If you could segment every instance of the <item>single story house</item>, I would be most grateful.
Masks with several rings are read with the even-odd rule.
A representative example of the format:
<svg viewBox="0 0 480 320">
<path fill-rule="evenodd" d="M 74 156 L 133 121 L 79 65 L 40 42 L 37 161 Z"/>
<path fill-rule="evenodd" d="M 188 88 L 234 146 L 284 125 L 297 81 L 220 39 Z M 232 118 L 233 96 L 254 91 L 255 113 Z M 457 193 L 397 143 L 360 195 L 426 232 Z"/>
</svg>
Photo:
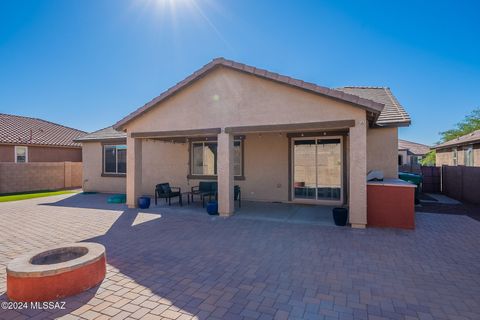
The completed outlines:
<svg viewBox="0 0 480 320">
<path fill-rule="evenodd" d="M 337 205 L 349 205 L 351 227 L 365 227 L 367 220 L 367 172 L 374 169 L 383 171 L 386 178 L 397 178 L 398 127 L 410 125 L 410 118 L 389 89 L 381 87 L 348 87 L 331 89 L 225 59 L 217 58 L 129 115 L 119 121 L 113 127 L 105 128 L 76 140 L 83 144 L 84 186 L 87 191 L 126 192 L 128 207 L 135 207 L 138 196 L 153 193 L 155 185 L 162 182 L 169 182 L 185 191 L 202 180 L 217 180 L 219 209 L 221 216 L 234 213 L 233 196 L 234 185 L 240 185 L 243 198 L 248 200 Z"/>
<path fill-rule="evenodd" d="M 405 140 L 398 139 L 398 166 L 407 165 L 418 165 L 425 155 L 430 151 L 430 147 L 426 145 Z"/>
<path fill-rule="evenodd" d="M 476 130 L 476 131 L 446 142 L 437 145 L 431 148 L 436 150 L 436 165 L 439 166 L 445 165 L 454 166 L 460 165 L 480 167 L 480 130 Z"/>
<path fill-rule="evenodd" d="M 86 134 L 86 132 L 61 125 L 40 119 L 8 114 L 0 113 L 0 162 L 13 162 L 17 163 L 38 162 L 62 162 L 66 161 L 77 162 L 82 162 L 82 155 L 81 144 L 73 140 Z"/>
</svg>

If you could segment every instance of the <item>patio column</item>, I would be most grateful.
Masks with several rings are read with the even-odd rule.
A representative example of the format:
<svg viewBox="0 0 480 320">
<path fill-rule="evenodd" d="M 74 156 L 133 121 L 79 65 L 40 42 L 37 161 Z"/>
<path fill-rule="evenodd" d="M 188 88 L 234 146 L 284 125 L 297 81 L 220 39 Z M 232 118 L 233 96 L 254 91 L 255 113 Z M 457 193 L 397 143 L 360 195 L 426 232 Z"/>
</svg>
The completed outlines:
<svg viewBox="0 0 480 320">
<path fill-rule="evenodd" d="M 218 184 L 218 196 L 219 214 L 223 216 L 228 216 L 234 213 L 234 166 L 234 156 L 233 135 L 223 132 L 218 134 L 217 166 Z"/>
<path fill-rule="evenodd" d="M 367 165 L 367 119 L 362 120 L 356 120 L 355 125 L 349 129 L 349 168 L 349 218 L 352 228 L 365 228 L 367 221 L 367 187 L 366 183 Z"/>
<path fill-rule="evenodd" d="M 129 134 L 127 137 L 127 166 L 126 183 L 127 205 L 129 208 L 133 208 L 137 207 L 137 198 L 141 195 L 142 179 L 142 139 L 138 138 L 131 138 Z"/>
</svg>

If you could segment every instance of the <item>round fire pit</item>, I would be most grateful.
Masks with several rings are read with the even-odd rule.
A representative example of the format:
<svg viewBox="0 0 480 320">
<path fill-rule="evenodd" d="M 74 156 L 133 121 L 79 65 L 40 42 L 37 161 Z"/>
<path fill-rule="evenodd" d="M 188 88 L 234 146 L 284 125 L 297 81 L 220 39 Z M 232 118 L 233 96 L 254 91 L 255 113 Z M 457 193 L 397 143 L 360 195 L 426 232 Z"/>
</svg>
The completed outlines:
<svg viewBox="0 0 480 320">
<path fill-rule="evenodd" d="M 50 301 L 77 294 L 95 286 L 104 279 L 106 272 L 105 246 L 95 243 L 74 243 L 41 250 L 37 250 L 12 260 L 7 267 L 7 295 L 10 300 L 26 302 L 35 301 Z"/>
</svg>

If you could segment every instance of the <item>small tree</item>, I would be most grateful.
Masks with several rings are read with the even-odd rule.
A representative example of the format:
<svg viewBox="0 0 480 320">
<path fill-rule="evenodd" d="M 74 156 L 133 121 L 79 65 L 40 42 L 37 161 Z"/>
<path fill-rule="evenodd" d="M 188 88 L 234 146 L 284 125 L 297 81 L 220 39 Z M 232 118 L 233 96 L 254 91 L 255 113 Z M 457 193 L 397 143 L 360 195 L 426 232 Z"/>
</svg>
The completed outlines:
<svg viewBox="0 0 480 320">
<path fill-rule="evenodd" d="M 424 166 L 435 166 L 436 156 L 436 152 L 435 150 L 431 150 L 424 156 L 420 162 L 421 165 Z"/>
<path fill-rule="evenodd" d="M 480 129 L 480 108 L 476 108 L 460 122 L 456 124 L 454 129 L 449 130 L 439 133 L 442 137 L 440 142 L 446 142 L 467 134 L 479 129 Z"/>
</svg>

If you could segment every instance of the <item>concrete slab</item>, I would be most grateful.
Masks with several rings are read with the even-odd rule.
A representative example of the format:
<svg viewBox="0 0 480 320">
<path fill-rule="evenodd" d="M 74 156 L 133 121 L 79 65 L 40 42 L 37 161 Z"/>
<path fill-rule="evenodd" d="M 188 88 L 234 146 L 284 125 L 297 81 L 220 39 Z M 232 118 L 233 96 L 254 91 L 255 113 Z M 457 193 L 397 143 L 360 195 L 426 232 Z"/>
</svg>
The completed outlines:
<svg viewBox="0 0 480 320">
<path fill-rule="evenodd" d="M 234 218 L 243 219 L 252 219 L 270 221 L 276 221 L 296 223 L 301 223 L 327 225 L 334 226 L 334 223 L 332 215 L 333 206 L 324 206 L 300 204 L 280 203 L 258 202 L 245 201 L 242 205 L 242 209 L 237 209 Z"/>
<path fill-rule="evenodd" d="M 427 193 L 427 195 L 435 199 L 437 201 L 433 201 L 430 203 L 446 204 L 451 205 L 455 205 L 462 204 L 460 201 L 453 199 L 447 196 L 441 194 Z M 422 202 L 430 202 L 428 201 L 422 200 Z"/>
</svg>

